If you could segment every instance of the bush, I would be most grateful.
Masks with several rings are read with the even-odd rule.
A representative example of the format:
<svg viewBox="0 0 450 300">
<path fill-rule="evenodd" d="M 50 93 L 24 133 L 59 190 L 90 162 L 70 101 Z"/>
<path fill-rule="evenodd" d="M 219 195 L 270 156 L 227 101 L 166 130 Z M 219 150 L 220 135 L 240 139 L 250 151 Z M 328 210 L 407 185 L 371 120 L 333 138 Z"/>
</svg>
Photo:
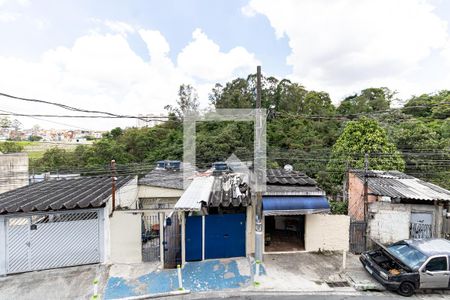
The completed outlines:
<svg viewBox="0 0 450 300">
<path fill-rule="evenodd" d="M 346 201 L 330 201 L 330 206 L 331 212 L 332 214 L 341 215 L 347 215 L 348 213 L 348 202 Z"/>
</svg>

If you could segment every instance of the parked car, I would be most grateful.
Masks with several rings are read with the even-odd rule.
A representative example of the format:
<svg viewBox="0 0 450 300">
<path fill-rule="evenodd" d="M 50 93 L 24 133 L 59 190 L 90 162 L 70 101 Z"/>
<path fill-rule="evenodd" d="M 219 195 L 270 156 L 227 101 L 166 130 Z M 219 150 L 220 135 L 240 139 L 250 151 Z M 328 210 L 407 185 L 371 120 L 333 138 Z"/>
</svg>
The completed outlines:
<svg viewBox="0 0 450 300">
<path fill-rule="evenodd" d="M 417 289 L 445 289 L 450 288 L 450 271 L 449 267 L 450 253 L 450 241 L 443 239 L 414 239 L 410 240 L 403 240 L 387 246 L 377 243 L 378 247 L 372 251 L 366 251 L 360 256 L 360 260 L 365 268 L 372 276 L 389 290 L 396 291 L 403 296 L 410 296 L 414 294 Z"/>
</svg>

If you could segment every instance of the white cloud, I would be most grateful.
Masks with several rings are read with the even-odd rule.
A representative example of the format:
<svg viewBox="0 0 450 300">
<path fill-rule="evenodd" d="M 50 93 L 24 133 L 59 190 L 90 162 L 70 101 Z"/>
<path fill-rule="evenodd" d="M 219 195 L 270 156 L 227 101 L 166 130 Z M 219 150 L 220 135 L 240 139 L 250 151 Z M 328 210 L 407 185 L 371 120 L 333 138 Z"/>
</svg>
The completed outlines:
<svg viewBox="0 0 450 300">
<path fill-rule="evenodd" d="M 246 5 L 241 8 L 241 10 L 242 14 L 248 17 L 252 17 L 255 16 L 257 12 L 250 6 L 252 5 Z"/>
<path fill-rule="evenodd" d="M 195 32 L 194 39 L 186 48 L 197 49 L 203 45 L 216 47 L 213 58 L 226 61 L 209 65 L 209 71 L 215 76 L 199 82 L 193 76 L 199 74 L 198 64 L 178 66 L 169 57 L 170 45 L 160 31 L 140 29 L 138 33 L 146 45 L 150 55 L 150 61 L 146 61 L 132 50 L 126 36 L 120 33 L 102 34 L 94 31 L 87 35 L 79 37 L 71 47 L 59 47 L 46 51 L 38 61 L 28 61 L 18 57 L 8 57 L 0 56 L 0 80 L 3 92 L 24 97 L 29 97 L 59 102 L 69 105 L 94 110 L 100 110 L 123 114 L 143 114 L 155 112 L 164 112 L 164 105 L 175 104 L 179 84 L 192 84 L 198 88 L 203 106 L 207 105 L 207 95 L 217 78 L 235 76 L 239 69 L 255 59 L 244 48 L 236 48 L 228 53 L 222 53 L 216 44 L 199 31 Z M 71 112 L 50 106 L 15 101 L 2 98 L 2 110 L 33 114 L 67 114 Z M 70 119 L 55 119 L 60 122 L 77 125 L 85 128 L 108 129 L 118 126 L 132 126 L 136 124 L 136 120 Z M 198 61 L 200 55 L 208 56 L 207 48 L 200 53 L 187 51 L 182 56 L 184 60 Z M 46 127 L 62 127 L 32 119 L 20 118 L 27 128 L 39 122 Z M 246 64 L 241 63 L 242 56 Z M 200 70 L 207 72 L 206 68 Z"/>
<path fill-rule="evenodd" d="M 22 14 L 10 12 L 0 12 L 0 22 L 6 23 L 10 23 L 15 21 L 18 20 L 21 15 Z"/>
<path fill-rule="evenodd" d="M 285 1 L 253 0 L 249 3 L 250 8 L 267 17 L 278 38 L 288 36 L 291 52 L 286 62 L 293 67 L 292 77 L 316 88 L 342 91 L 334 96 L 341 97 L 345 94 L 351 93 L 353 88 L 359 89 L 367 87 L 366 84 L 385 85 L 390 86 L 403 81 L 404 89 L 418 84 L 413 81 L 421 77 L 420 72 L 429 72 L 427 61 L 433 57 L 434 51 L 442 49 L 448 39 L 447 24 L 434 13 L 433 6 L 422 0 L 381 0 L 377 1 L 367 0 L 353 1 L 339 0 L 333 1 L 321 0 Z M 441 88 L 448 87 L 449 83 L 440 80 Z M 434 86 L 438 82 L 427 82 Z M 427 86 L 423 84 L 422 91 Z M 403 91 L 407 94 L 411 91 Z"/>
<path fill-rule="evenodd" d="M 225 80 L 236 74 L 246 75 L 250 72 L 254 70 L 259 63 L 254 54 L 250 53 L 243 47 L 236 47 L 227 52 L 222 52 L 217 44 L 206 36 L 206 34 L 200 29 L 196 29 L 192 35 L 193 39 L 178 55 L 177 59 L 178 65 L 187 75 L 204 80 L 212 81 Z"/>
</svg>

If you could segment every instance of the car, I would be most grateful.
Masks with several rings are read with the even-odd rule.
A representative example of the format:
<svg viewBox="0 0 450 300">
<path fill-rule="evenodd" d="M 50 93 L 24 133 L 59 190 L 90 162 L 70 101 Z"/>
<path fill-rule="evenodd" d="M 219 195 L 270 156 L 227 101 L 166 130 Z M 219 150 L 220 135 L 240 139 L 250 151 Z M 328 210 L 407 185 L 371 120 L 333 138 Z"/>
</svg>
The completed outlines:
<svg viewBox="0 0 450 300">
<path fill-rule="evenodd" d="M 394 291 L 403 296 L 411 296 L 419 289 L 446 289 L 450 288 L 450 241 L 443 239 L 407 239 L 385 246 L 380 243 L 376 242 L 377 246 L 374 250 L 363 252 L 360 257 L 360 261 L 368 273 L 389 290 Z"/>
</svg>

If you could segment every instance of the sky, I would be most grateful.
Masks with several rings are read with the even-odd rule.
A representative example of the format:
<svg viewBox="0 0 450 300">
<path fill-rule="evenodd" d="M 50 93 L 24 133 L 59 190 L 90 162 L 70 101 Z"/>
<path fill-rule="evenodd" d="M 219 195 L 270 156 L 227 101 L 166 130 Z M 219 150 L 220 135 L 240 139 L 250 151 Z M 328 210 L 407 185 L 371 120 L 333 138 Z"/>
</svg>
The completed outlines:
<svg viewBox="0 0 450 300">
<path fill-rule="evenodd" d="M 197 89 L 202 107 L 208 107 L 208 94 L 216 82 L 223 83 L 256 71 L 256 66 L 261 64 L 264 75 L 290 79 L 312 89 L 328 92 L 336 105 L 345 97 L 368 87 L 387 87 L 398 92 L 397 97 L 403 101 L 412 96 L 450 88 L 450 0 L 277 0 L 196 0 L 176 1 L 130 0 L 126 1 L 0 0 L 0 92 L 17 96 L 47 100 L 91 110 L 102 110 L 120 114 L 136 114 L 164 113 L 164 106 L 175 103 L 179 84 L 191 84 Z M 136 120 L 81 119 L 53 119 L 21 117 L 24 128 L 31 128 L 35 123 L 45 128 L 75 128 L 106 130 L 118 126 L 136 126 Z M 0 97 L 0 111 L 31 114 L 69 114 L 72 112 L 46 105 L 29 103 Z"/>
</svg>

